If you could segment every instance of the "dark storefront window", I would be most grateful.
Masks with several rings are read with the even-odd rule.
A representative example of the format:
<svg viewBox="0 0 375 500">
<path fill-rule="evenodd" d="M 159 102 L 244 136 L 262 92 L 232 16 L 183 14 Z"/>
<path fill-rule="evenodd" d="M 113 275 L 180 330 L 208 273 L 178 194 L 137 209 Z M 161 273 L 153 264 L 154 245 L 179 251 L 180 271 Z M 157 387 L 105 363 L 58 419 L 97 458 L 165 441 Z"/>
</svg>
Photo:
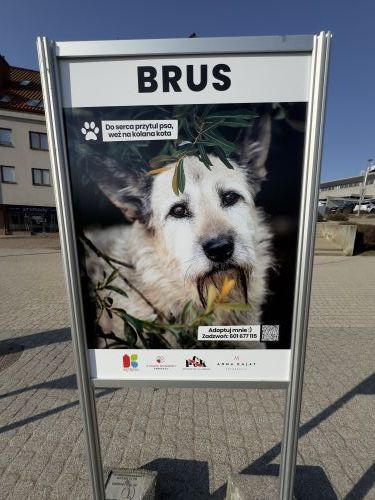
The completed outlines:
<svg viewBox="0 0 375 500">
<path fill-rule="evenodd" d="M 56 209 L 53 207 L 38 207 L 16 206 L 8 206 L 9 222 L 9 229 L 12 231 L 25 231 L 34 233 L 47 232 L 58 232 Z"/>
</svg>

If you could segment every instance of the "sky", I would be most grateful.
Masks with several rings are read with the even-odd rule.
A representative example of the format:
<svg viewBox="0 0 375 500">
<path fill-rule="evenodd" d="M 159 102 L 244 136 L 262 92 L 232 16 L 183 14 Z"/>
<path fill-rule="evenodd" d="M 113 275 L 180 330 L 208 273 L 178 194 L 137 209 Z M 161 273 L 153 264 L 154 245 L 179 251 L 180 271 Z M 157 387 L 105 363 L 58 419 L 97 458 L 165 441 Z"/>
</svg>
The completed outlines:
<svg viewBox="0 0 375 500">
<path fill-rule="evenodd" d="M 365 167 L 369 158 L 375 158 L 375 0 L 187 0 L 32 0 L 1 0 L 0 52 L 12 66 L 38 69 L 36 49 L 36 36 L 42 35 L 58 41 L 81 40 L 172 38 L 186 37 L 195 32 L 199 37 L 313 34 L 328 29 L 333 33 L 327 103 L 322 172 L 322 181 L 359 174 Z"/>
</svg>

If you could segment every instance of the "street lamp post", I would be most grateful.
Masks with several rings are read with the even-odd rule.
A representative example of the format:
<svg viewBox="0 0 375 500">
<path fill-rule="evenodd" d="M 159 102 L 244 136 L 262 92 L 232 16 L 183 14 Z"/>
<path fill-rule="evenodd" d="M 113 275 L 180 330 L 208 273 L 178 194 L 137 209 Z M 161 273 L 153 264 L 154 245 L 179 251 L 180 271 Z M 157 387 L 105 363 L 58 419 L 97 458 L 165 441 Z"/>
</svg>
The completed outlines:
<svg viewBox="0 0 375 500">
<path fill-rule="evenodd" d="M 365 171 L 364 170 L 364 175 L 363 182 L 361 187 L 360 194 L 357 217 L 358 216 L 359 218 L 360 214 L 361 208 L 365 195 L 367 181 L 368 175 L 371 169 L 374 165 L 374 160 L 371 158 L 367 160 L 367 167 Z"/>
</svg>

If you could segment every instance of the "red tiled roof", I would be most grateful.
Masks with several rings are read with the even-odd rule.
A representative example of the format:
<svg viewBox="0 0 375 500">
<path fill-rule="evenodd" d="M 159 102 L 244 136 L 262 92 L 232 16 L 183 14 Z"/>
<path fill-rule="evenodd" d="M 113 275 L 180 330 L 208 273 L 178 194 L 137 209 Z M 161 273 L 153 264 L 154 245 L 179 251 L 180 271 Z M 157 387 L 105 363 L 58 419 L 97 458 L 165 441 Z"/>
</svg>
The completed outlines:
<svg viewBox="0 0 375 500">
<path fill-rule="evenodd" d="M 10 110 L 35 113 L 40 114 L 44 114 L 43 99 L 39 71 L 9 66 L 10 78 L 8 82 L 4 87 L 0 87 L 0 109 L 6 109 Z M 31 82 L 26 85 L 21 85 L 21 82 L 25 82 L 27 81 Z"/>
</svg>

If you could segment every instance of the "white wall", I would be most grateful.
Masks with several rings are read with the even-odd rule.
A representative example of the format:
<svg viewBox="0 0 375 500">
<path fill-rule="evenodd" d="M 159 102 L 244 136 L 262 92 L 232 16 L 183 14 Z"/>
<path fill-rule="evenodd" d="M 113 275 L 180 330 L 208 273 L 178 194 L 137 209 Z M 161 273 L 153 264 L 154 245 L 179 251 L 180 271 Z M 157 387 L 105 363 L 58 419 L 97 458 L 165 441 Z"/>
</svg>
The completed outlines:
<svg viewBox="0 0 375 500">
<path fill-rule="evenodd" d="M 55 206 L 53 188 L 46 186 L 34 186 L 32 183 L 32 168 L 50 169 L 49 152 L 45 151 L 35 150 L 30 148 L 29 131 L 41 132 L 46 133 L 45 120 L 44 115 L 17 112 L 0 109 L 0 128 L 7 128 L 12 129 L 12 137 L 13 147 L 0 146 L 0 165 L 15 166 L 16 184 L 12 184 L 0 183 L 0 204 L 46 206 Z M 52 184 L 52 176 L 50 171 L 50 181 Z"/>
</svg>

